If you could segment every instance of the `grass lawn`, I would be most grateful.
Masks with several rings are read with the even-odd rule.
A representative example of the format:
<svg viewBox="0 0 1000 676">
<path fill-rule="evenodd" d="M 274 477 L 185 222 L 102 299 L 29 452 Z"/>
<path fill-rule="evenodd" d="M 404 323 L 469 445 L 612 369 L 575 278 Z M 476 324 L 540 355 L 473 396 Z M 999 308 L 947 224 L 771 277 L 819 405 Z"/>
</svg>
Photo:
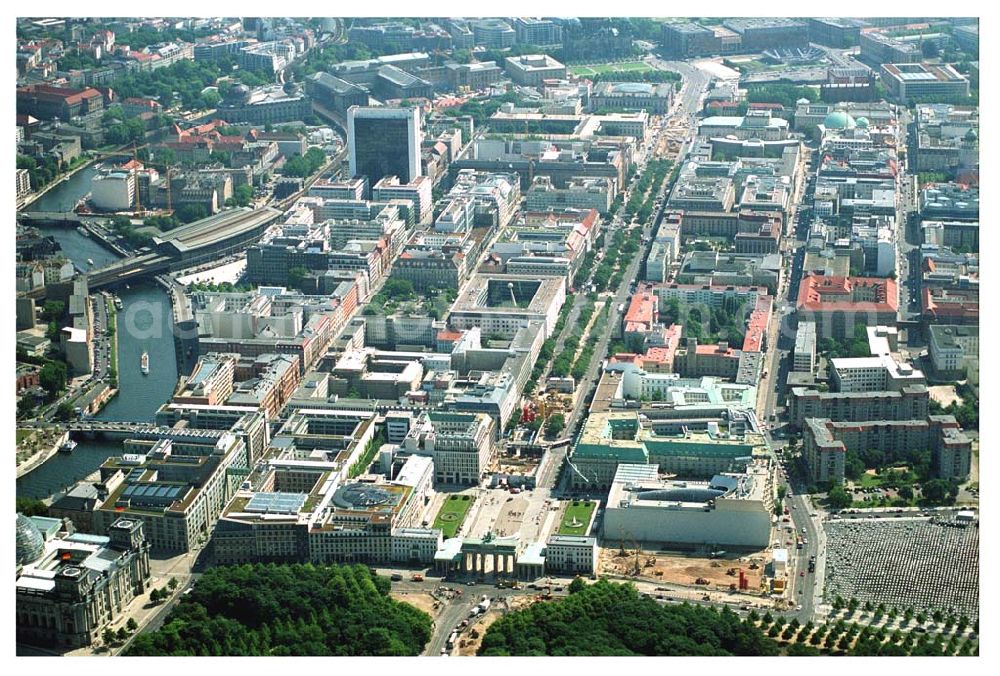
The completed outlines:
<svg viewBox="0 0 1000 676">
<path fill-rule="evenodd" d="M 558 533 L 561 535 L 585 535 L 586 531 L 590 524 L 591 517 L 596 507 L 596 503 L 591 501 L 574 501 L 566 507 Z"/>
<path fill-rule="evenodd" d="M 884 486 L 885 480 L 894 478 L 894 474 L 906 471 L 908 468 L 904 466 L 885 469 L 882 474 L 876 474 L 870 470 L 866 471 L 862 476 L 860 480 L 852 482 L 856 488 L 861 488 L 865 489 L 874 488 L 878 489 Z"/>
<path fill-rule="evenodd" d="M 884 507 L 906 507 L 919 506 L 916 496 L 907 500 L 900 498 L 897 493 L 894 498 L 885 498 L 883 494 L 870 495 L 857 493 L 854 497 L 861 498 L 853 500 L 852 507 L 857 508 Z M 873 473 L 865 472 L 860 480 L 853 482 L 854 490 L 866 489 L 885 490 L 884 481 L 890 478 L 890 474 L 877 475 Z M 865 501 L 866 497 L 871 499 Z"/>
<path fill-rule="evenodd" d="M 474 497 L 467 495 L 452 495 L 447 498 L 435 518 L 432 528 L 441 529 L 445 539 L 454 537 L 464 521 L 474 501 Z"/>
<path fill-rule="evenodd" d="M 635 62 L 624 62 L 618 63 L 596 64 L 584 66 L 570 66 L 570 72 L 576 76 L 592 76 L 598 74 L 613 72 L 644 72 L 654 70 L 649 64 L 637 61 Z"/>
<path fill-rule="evenodd" d="M 756 60 L 747 60 L 749 61 L 735 62 L 733 63 L 746 72 L 753 72 L 771 70 L 772 66 Z"/>
<path fill-rule="evenodd" d="M 854 482 L 856 488 L 880 488 L 883 484 L 881 477 L 873 473 L 865 472 L 859 481 Z"/>
<path fill-rule="evenodd" d="M 19 444 L 24 440 L 30 437 L 35 431 L 31 429 L 16 429 L 16 443 Z"/>
</svg>

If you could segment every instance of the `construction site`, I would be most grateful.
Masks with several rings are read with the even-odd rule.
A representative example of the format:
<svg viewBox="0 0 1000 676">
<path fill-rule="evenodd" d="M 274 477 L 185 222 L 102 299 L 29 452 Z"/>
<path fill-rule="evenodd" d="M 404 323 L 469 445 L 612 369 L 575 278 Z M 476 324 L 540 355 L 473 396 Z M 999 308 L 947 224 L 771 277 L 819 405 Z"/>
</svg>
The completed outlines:
<svg viewBox="0 0 1000 676">
<path fill-rule="evenodd" d="M 546 390 L 537 394 L 533 401 L 540 415 L 548 416 L 560 413 L 570 415 L 576 402 L 575 381 L 571 378 L 549 378 Z M 573 392 L 568 393 L 563 390 L 560 381 L 570 381 L 574 386 Z"/>
<path fill-rule="evenodd" d="M 550 416 L 561 414 L 566 420 L 572 413 L 576 395 L 562 393 L 551 388 L 530 398 L 522 407 L 518 418 L 519 426 L 513 429 L 509 440 L 502 444 L 496 457 L 494 470 L 502 474 L 527 476 L 534 474 L 546 449 L 546 444 L 552 439 L 547 439 L 547 431 L 544 423 Z M 573 380 L 572 378 L 551 380 Z"/>
<path fill-rule="evenodd" d="M 658 159 L 676 160 L 685 139 L 689 135 L 690 122 L 686 117 L 674 115 L 669 117 L 664 130 L 654 150 L 654 157 Z"/>
<path fill-rule="evenodd" d="M 493 470 L 501 474 L 518 475 L 528 476 L 533 474 L 540 462 L 543 449 L 537 446 L 541 432 L 540 430 L 537 435 L 527 428 L 518 428 L 507 443 L 501 447 L 497 454 Z"/>
<path fill-rule="evenodd" d="M 442 599 L 447 597 L 440 596 L 440 593 L 419 591 L 402 591 L 395 587 L 393 587 L 389 595 L 395 600 L 407 603 L 435 618 L 439 615 L 443 606 Z"/>
<path fill-rule="evenodd" d="M 690 555 L 682 552 L 653 551 L 643 551 L 628 543 L 621 543 L 619 547 L 607 547 L 600 551 L 598 562 L 598 574 L 627 577 L 643 581 L 702 587 L 707 591 L 740 592 L 746 594 L 768 595 L 769 591 L 765 578 L 765 570 L 769 560 L 769 552 L 765 551 L 749 556 L 728 555 L 723 552 L 716 553 L 718 558 L 708 558 Z"/>
</svg>

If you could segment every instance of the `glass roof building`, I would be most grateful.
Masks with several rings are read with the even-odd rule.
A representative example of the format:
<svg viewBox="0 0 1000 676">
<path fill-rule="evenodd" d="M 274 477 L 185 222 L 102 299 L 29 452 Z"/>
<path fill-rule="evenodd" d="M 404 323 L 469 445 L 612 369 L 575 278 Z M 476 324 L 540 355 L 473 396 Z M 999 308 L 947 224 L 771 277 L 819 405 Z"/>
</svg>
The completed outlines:
<svg viewBox="0 0 1000 676">
<path fill-rule="evenodd" d="M 28 517 L 18 512 L 16 522 L 16 561 L 18 566 L 30 564 L 38 560 L 44 552 L 44 537 L 36 524 Z"/>
</svg>

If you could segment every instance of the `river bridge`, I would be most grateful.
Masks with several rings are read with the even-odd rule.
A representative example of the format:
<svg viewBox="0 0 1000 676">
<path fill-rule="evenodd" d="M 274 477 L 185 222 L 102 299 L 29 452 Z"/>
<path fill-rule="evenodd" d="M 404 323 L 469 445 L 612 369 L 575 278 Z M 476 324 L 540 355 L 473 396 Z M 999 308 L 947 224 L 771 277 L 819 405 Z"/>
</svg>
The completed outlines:
<svg viewBox="0 0 1000 676">
<path fill-rule="evenodd" d="M 204 442 L 216 440 L 227 434 L 228 430 L 184 428 L 174 428 L 143 422 L 127 422 L 87 420 L 68 423 L 66 428 L 72 438 L 90 440 L 100 438 L 114 440 L 136 439 L 143 440 L 156 440 L 164 438 L 195 441 L 200 440 Z"/>
<path fill-rule="evenodd" d="M 22 212 L 17 215 L 21 223 L 28 225 L 55 225 L 86 228 L 88 232 L 125 258 L 107 266 L 88 271 L 88 286 L 91 291 L 124 284 L 150 276 L 160 276 L 167 272 L 186 269 L 240 252 L 258 241 L 268 227 L 279 219 L 284 211 L 301 196 L 307 193 L 310 186 L 332 166 L 345 159 L 347 151 L 346 145 L 304 184 L 302 189 L 285 199 L 260 208 L 241 207 L 227 210 L 177 228 L 153 238 L 153 249 L 134 257 L 92 226 L 101 218 L 72 212 Z M 45 297 L 45 287 L 40 287 L 24 294 L 37 300 Z M 323 110 L 325 117 L 336 119 L 333 113 Z"/>
<path fill-rule="evenodd" d="M 104 267 L 87 272 L 89 289 L 93 291 L 101 288 L 124 284 L 149 276 L 156 276 L 169 271 L 187 268 L 237 253 L 258 240 L 266 228 L 283 215 L 280 210 L 269 206 L 256 209 L 247 207 L 228 210 L 174 229 L 154 239 L 153 251 L 118 261 Z M 78 214 L 62 214 L 47 212 L 37 212 L 42 218 L 35 218 L 35 222 L 77 224 L 82 223 Z M 44 287 L 28 293 L 32 297 L 44 297 Z"/>
<path fill-rule="evenodd" d="M 17 218 L 22 224 L 30 226 L 37 225 L 54 225 L 63 227 L 84 228 L 88 236 L 98 240 L 107 248 L 122 256 L 127 256 L 131 253 L 109 237 L 105 231 L 94 226 L 101 224 L 101 219 L 91 215 L 81 215 L 74 212 L 37 212 L 19 212 Z"/>
<path fill-rule="evenodd" d="M 154 434 L 158 427 L 151 423 L 138 423 L 103 421 L 77 421 L 67 424 L 66 428 L 71 438 L 78 440 L 86 440 L 103 439 L 120 441 L 127 439 L 141 438 L 146 435 Z"/>
</svg>

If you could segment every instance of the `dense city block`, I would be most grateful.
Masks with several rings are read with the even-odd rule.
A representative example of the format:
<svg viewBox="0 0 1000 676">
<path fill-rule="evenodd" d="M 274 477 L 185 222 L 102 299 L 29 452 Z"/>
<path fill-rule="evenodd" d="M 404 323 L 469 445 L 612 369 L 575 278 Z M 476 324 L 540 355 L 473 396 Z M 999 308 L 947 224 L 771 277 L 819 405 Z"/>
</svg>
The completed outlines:
<svg viewBox="0 0 1000 676">
<path fill-rule="evenodd" d="M 132 18 L 18 18 L 16 105 L 16 637 L 19 654 L 355 656 L 646 655 L 979 655 L 979 24 L 976 18 L 442 18 Z"/>
</svg>

